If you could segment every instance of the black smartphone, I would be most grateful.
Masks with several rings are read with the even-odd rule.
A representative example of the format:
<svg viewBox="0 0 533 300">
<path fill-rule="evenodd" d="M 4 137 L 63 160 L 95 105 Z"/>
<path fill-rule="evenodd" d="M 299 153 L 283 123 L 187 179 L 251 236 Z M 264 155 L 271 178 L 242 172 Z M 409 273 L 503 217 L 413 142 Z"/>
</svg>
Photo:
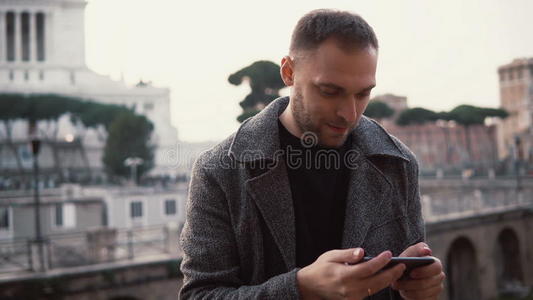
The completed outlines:
<svg viewBox="0 0 533 300">
<path fill-rule="evenodd" d="M 406 268 L 403 275 L 400 279 L 409 279 L 409 274 L 413 269 L 431 264 L 436 260 L 432 257 L 392 257 L 390 262 L 381 269 L 384 270 L 388 269 L 396 265 L 401 263 L 405 264 Z M 367 262 L 375 257 L 366 256 L 359 262 Z"/>
</svg>

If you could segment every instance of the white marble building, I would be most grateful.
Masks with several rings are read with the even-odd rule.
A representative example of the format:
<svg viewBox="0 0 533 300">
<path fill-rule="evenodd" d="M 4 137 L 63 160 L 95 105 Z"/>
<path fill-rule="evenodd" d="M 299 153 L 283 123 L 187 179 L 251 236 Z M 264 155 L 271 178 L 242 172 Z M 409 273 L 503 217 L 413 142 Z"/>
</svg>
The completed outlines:
<svg viewBox="0 0 533 300">
<path fill-rule="evenodd" d="M 137 112 L 146 115 L 154 124 L 153 142 L 156 146 L 154 175 L 175 175 L 175 161 L 170 157 L 178 144 L 177 131 L 170 123 L 170 91 L 165 88 L 158 88 L 144 84 L 129 86 L 122 82 L 112 80 L 108 77 L 98 74 L 87 68 L 85 60 L 85 37 L 84 28 L 85 0 L 0 0 L 0 93 L 52 93 L 69 95 L 106 103 L 124 104 L 130 107 L 134 106 Z M 104 143 L 93 130 L 81 130 L 72 125 L 67 115 L 58 122 L 58 139 L 68 141 L 75 137 L 83 137 L 82 142 L 89 154 L 91 168 L 102 168 L 101 156 Z M 21 121 L 15 123 L 13 141 L 27 140 L 27 124 Z M 39 124 L 39 131 L 51 130 L 44 124 Z"/>
</svg>

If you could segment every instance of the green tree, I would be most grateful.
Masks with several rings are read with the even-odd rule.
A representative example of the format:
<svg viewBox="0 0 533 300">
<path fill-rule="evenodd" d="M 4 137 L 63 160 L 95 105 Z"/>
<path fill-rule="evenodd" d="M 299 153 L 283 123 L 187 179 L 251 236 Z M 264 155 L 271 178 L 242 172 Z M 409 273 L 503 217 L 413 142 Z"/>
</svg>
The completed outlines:
<svg viewBox="0 0 533 300">
<path fill-rule="evenodd" d="M 18 119 L 22 119 L 24 113 L 27 109 L 29 103 L 28 99 L 19 94 L 0 94 L 0 120 L 4 126 L 5 134 L 5 138 L 7 146 L 15 158 L 16 163 L 19 174 L 22 174 L 24 171 L 22 165 L 22 163 L 12 139 L 12 123 Z"/>
<path fill-rule="evenodd" d="M 81 121 L 85 127 L 92 128 L 97 128 L 100 124 L 107 130 L 118 115 L 124 112 L 132 112 L 132 110 L 124 106 L 112 104 L 97 103 L 88 101 L 77 104 L 79 106 L 71 107 L 71 111 L 73 112 L 75 117 Z"/>
<path fill-rule="evenodd" d="M 84 127 L 93 129 L 97 132 L 98 138 L 102 141 L 106 141 L 106 136 L 109 131 L 109 128 L 111 124 L 120 113 L 127 112 L 133 112 L 133 110 L 121 105 L 100 103 L 88 101 L 70 103 L 69 111 L 71 112 L 71 121 L 76 124 L 81 123 Z"/>
<path fill-rule="evenodd" d="M 371 101 L 368 105 L 364 113 L 365 116 L 379 120 L 390 117 L 394 114 L 394 110 L 393 109 L 389 107 L 389 105 L 383 102 L 379 101 Z"/>
<path fill-rule="evenodd" d="M 424 108 L 416 107 L 417 108 L 407 109 L 401 112 L 396 121 L 397 125 L 403 126 L 414 125 L 419 125 L 438 120 L 441 116 L 441 114 L 435 112 Z"/>
<path fill-rule="evenodd" d="M 465 131 L 466 143 L 467 151 L 470 161 L 472 158 L 471 133 L 471 126 L 476 125 L 482 125 L 485 123 L 485 119 L 489 117 L 496 117 L 504 119 L 509 115 L 504 109 L 488 108 L 480 107 L 469 105 L 459 105 L 453 109 L 447 114 L 447 118 L 456 122 L 464 127 Z M 495 149 L 491 151 L 495 153 Z"/>
<path fill-rule="evenodd" d="M 230 75 L 228 78 L 229 83 L 239 86 L 244 80 L 247 80 L 251 88 L 251 92 L 239 104 L 243 109 L 243 113 L 237 117 L 237 121 L 241 122 L 250 117 L 255 115 L 273 100 L 279 97 L 279 90 L 285 86 L 280 76 L 280 66 L 270 61 L 256 61 L 250 65 Z"/>
<path fill-rule="evenodd" d="M 115 133 L 115 137 L 120 137 L 112 140 L 100 136 L 102 140 L 106 140 L 106 148 L 111 144 L 110 148 L 120 148 L 135 147 L 139 139 L 149 140 L 150 134 L 146 135 L 146 131 L 152 132 L 154 126 L 144 117 L 135 115 L 132 109 L 120 105 L 99 103 L 70 96 L 51 94 L 11 94 L 0 94 L 0 121 L 4 126 L 6 143 L 15 157 L 19 171 L 22 175 L 23 170 L 20 158 L 12 141 L 12 123 L 18 119 L 27 120 L 29 124 L 29 135 L 35 133 L 38 122 L 44 121 L 55 126 L 54 134 L 46 137 L 52 149 L 57 172 L 61 177 L 60 167 L 60 159 L 55 145 L 57 138 L 57 122 L 60 117 L 66 114 L 70 114 L 71 121 L 76 124 L 82 123 L 85 128 L 92 128 L 98 131 L 101 128 L 109 133 L 111 128 L 121 114 L 129 117 L 122 117 L 123 123 L 128 124 L 133 122 L 137 127 L 139 135 L 132 139 L 133 143 L 121 137 L 120 133 Z M 153 155 L 141 146 L 139 151 L 145 154 L 137 155 L 147 161 L 139 170 L 141 174 L 153 167 Z M 116 170 L 116 165 L 106 165 L 106 170 Z M 84 158 L 88 168 L 88 158 Z M 115 162 L 111 159 L 106 162 Z"/>
<path fill-rule="evenodd" d="M 154 147 L 151 145 L 150 140 L 153 129 L 153 125 L 146 117 L 136 115 L 131 112 L 121 112 L 109 126 L 109 132 L 104 150 L 103 160 L 108 174 L 115 176 L 127 178 L 130 176 L 130 168 L 124 165 L 124 161 L 129 157 L 138 157 L 143 159 L 144 163 L 137 168 L 138 179 L 153 167 L 153 153 Z"/>
<path fill-rule="evenodd" d="M 504 119 L 509 115 L 504 109 L 486 108 L 469 105 L 460 105 L 452 109 L 448 114 L 450 120 L 453 120 L 460 124 L 464 126 L 479 125 L 484 124 L 486 118 L 491 117 L 498 117 Z"/>
</svg>

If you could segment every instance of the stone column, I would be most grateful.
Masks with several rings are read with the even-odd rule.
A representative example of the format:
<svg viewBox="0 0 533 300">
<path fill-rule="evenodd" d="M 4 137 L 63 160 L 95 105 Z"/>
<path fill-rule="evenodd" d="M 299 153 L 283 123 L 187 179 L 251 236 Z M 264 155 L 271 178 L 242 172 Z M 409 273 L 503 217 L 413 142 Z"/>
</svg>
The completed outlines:
<svg viewBox="0 0 533 300">
<path fill-rule="evenodd" d="M 432 201 L 431 197 L 428 195 L 422 195 L 421 200 L 423 216 L 429 220 L 429 219 L 433 219 L 434 216 L 433 215 L 432 206 L 431 208 Z"/>
<path fill-rule="evenodd" d="M 471 235 L 474 248 L 477 253 L 478 271 L 477 269 L 479 275 L 480 299 L 496 299 L 498 296 L 498 291 L 497 278 L 494 257 L 494 249 L 489 241 L 497 241 L 497 231 L 493 228 L 485 226 L 476 228 L 476 231 L 473 230 Z M 490 246 L 485 246 L 487 244 Z"/>
<path fill-rule="evenodd" d="M 2 62 L 6 61 L 7 48 L 6 27 L 6 12 L 4 11 L 0 11 L 0 62 Z"/>
<path fill-rule="evenodd" d="M 86 239 L 89 250 L 88 252 L 89 258 L 93 263 L 99 263 L 113 261 L 115 258 L 115 253 L 117 242 L 117 230 L 110 228 L 98 228 L 91 230 L 87 231 L 86 235 Z"/>
<path fill-rule="evenodd" d="M 14 61 L 17 62 L 21 61 L 22 57 L 22 53 L 21 52 L 22 48 L 21 46 L 22 38 L 21 23 L 22 19 L 21 17 L 21 13 L 15 10 L 14 14 L 14 18 L 15 38 L 14 37 L 15 43 L 15 50 Z"/>
<path fill-rule="evenodd" d="M 178 226 L 174 223 L 169 223 L 171 224 L 167 224 L 164 228 L 164 231 L 166 243 L 166 253 L 174 255 L 175 254 L 181 253 L 179 242 L 179 230 Z"/>
<path fill-rule="evenodd" d="M 29 34 L 29 38 L 30 42 L 29 43 L 30 53 L 29 62 L 36 62 L 37 58 L 36 47 L 37 42 L 36 27 L 36 14 L 30 10 L 29 15 L 29 28 L 30 26 Z"/>
<path fill-rule="evenodd" d="M 31 257 L 30 257 L 32 265 L 32 270 L 38 272 L 42 272 L 46 271 L 50 269 L 50 245 L 48 240 L 42 240 L 38 241 L 36 240 L 32 240 L 27 244 L 30 248 L 30 253 Z"/>
<path fill-rule="evenodd" d="M 52 11 L 45 11 L 44 14 L 44 36 L 44 45 L 45 51 L 44 60 L 47 61 L 51 62 L 54 60 L 53 58 L 54 52 L 53 54 L 54 48 L 53 50 L 54 44 L 54 38 L 53 15 Z"/>
</svg>

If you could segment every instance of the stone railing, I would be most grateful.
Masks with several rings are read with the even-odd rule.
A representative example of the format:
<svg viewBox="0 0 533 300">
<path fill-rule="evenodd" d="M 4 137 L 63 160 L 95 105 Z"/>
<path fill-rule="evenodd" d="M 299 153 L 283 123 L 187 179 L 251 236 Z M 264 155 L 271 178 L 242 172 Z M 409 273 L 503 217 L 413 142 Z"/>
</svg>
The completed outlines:
<svg viewBox="0 0 533 300">
<path fill-rule="evenodd" d="M 174 256 L 178 257 L 181 253 L 178 240 L 180 229 L 174 226 L 154 226 L 150 227 L 141 227 L 129 229 L 98 228 L 83 232 L 51 235 L 46 237 L 41 241 L 29 240 L 8 240 L 0 241 L 0 274 L 5 273 L 25 271 L 44 271 L 57 268 L 65 268 L 127 260 L 134 260 L 138 258 Z"/>
<path fill-rule="evenodd" d="M 483 214 L 488 214 L 523 207 L 533 207 L 533 179 L 529 178 L 524 178 L 519 181 L 511 179 L 421 179 L 420 183 L 421 197 L 424 217 L 427 222 L 435 222 L 446 220 L 468 217 Z"/>
</svg>

